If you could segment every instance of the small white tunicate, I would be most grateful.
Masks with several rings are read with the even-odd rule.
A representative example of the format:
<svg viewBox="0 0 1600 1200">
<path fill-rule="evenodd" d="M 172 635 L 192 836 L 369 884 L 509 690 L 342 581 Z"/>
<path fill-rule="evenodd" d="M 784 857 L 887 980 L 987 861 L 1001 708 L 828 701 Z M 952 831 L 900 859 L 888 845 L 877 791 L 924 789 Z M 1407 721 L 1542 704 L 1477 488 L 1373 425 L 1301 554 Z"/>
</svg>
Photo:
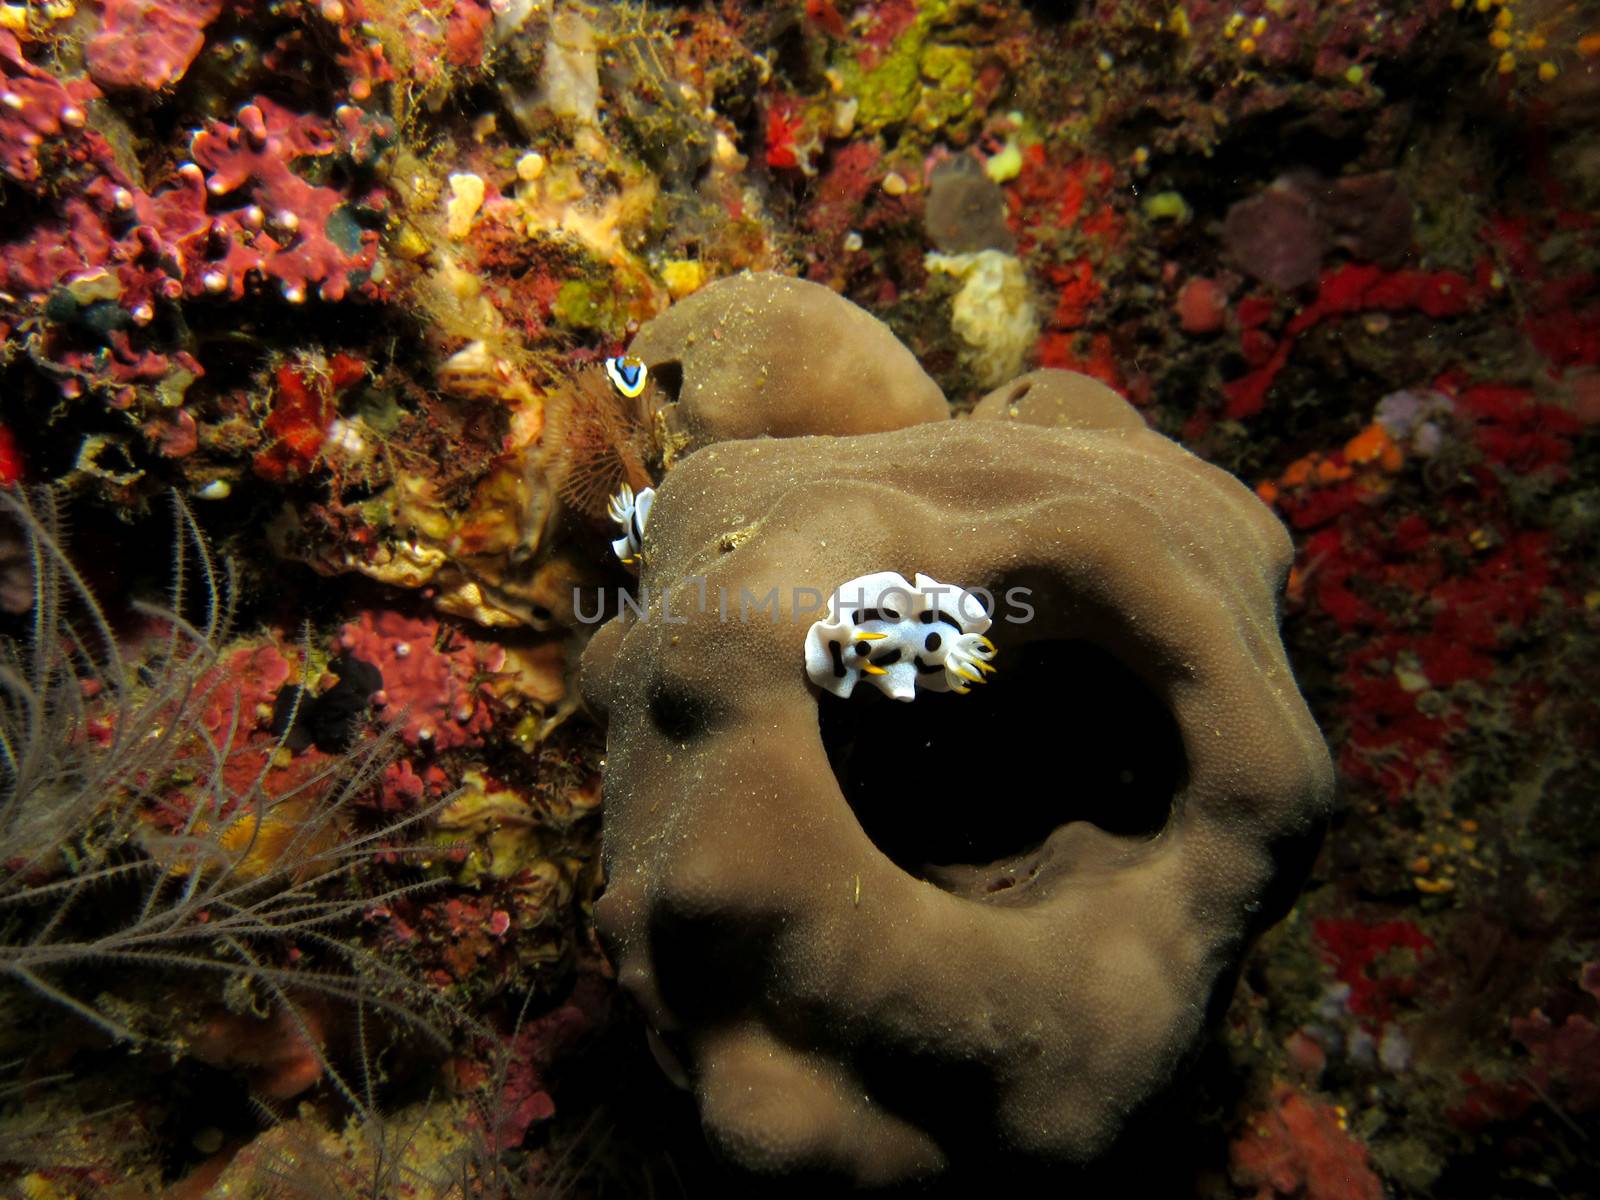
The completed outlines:
<svg viewBox="0 0 1600 1200">
<path fill-rule="evenodd" d="M 485 181 L 473 172 L 452 173 L 448 178 L 451 194 L 446 206 L 446 232 L 451 239 L 458 241 L 465 239 L 471 231 L 473 222 L 484 201 L 486 194 Z"/>
<path fill-rule="evenodd" d="M 598 46 L 593 28 L 576 10 L 557 13 L 551 20 L 543 58 L 540 101 L 557 115 L 573 117 L 581 124 L 593 125 L 597 122 L 600 95 Z"/>
<path fill-rule="evenodd" d="M 358 459 L 366 455 L 369 448 L 364 436 L 359 422 L 339 417 L 331 425 L 325 439 L 325 445 L 327 449 L 340 452 L 347 458 Z"/>
<path fill-rule="evenodd" d="M 1358 1027 L 1349 1034 L 1345 1048 L 1346 1055 L 1354 1062 L 1363 1066 L 1371 1066 L 1377 1061 L 1377 1042 L 1369 1032 Z"/>
<path fill-rule="evenodd" d="M 1326 986 L 1317 1004 L 1317 1014 L 1327 1021 L 1339 1021 L 1350 1013 L 1349 1002 L 1353 989 L 1348 983 L 1337 982 Z"/>
<path fill-rule="evenodd" d="M 1385 1068 L 1394 1073 L 1402 1072 L 1411 1064 L 1411 1045 L 1403 1030 L 1398 1026 L 1392 1023 L 1385 1026 L 1378 1047 L 1378 1060 Z"/>
<path fill-rule="evenodd" d="M 847 138 L 853 132 L 860 104 L 859 99 L 854 96 L 834 102 L 829 134 L 836 138 Z"/>
</svg>

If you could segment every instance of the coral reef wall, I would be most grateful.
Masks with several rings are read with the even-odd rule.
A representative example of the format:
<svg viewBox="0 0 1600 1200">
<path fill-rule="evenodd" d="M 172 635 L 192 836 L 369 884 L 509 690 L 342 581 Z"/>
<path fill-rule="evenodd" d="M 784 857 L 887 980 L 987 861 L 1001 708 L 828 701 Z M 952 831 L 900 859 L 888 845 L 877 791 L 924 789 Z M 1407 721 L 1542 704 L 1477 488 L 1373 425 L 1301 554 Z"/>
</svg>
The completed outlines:
<svg viewBox="0 0 1600 1200">
<path fill-rule="evenodd" d="M 21 0 L 0 4 L 0 488 L 0 587 L 8 746 L 0 846 L 0 1188 L 31 1196 L 266 1194 L 292 1161 L 338 1188 L 433 1196 L 540 1186 L 572 1195 L 711 1195 L 721 1177 L 688 1104 L 661 1081 L 594 934 L 604 737 L 573 684 L 592 625 L 573 603 L 632 583 L 611 553 L 605 497 L 660 480 L 706 430 L 673 430 L 609 390 L 603 366 L 647 320 L 740 270 L 774 270 L 834 289 L 889 326 L 962 418 L 992 386 L 1036 366 L 1079 370 L 1115 388 L 1149 425 L 1244 480 L 1290 527 L 1296 554 L 1282 606 L 1286 647 L 1339 771 L 1339 808 L 1307 892 L 1253 951 L 1161 1145 L 1117 1169 L 1203 1196 L 1591 1195 L 1600 1116 L 1600 927 L 1596 927 L 1600 710 L 1600 11 L 1592 0 L 1084 0 L 1056 5 L 967 0 L 729 0 L 687 5 L 508 0 Z M 171 572 L 173 495 L 212 573 Z M 1060 764 L 1013 763 L 1008 786 Z"/>
</svg>

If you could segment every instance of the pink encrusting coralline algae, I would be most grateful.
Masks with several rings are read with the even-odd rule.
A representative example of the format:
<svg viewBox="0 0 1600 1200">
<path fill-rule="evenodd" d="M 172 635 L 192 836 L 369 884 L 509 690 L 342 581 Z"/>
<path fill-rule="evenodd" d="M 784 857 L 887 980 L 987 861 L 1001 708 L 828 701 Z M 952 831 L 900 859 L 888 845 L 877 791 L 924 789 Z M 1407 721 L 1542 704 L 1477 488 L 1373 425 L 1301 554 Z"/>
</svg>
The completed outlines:
<svg viewBox="0 0 1600 1200">
<path fill-rule="evenodd" d="M 495 721 L 494 705 L 487 685 L 506 664 L 506 651 L 497 644 L 474 641 L 456 627 L 430 619 L 411 617 L 392 611 L 368 611 L 342 629 L 338 637 L 339 648 L 377 667 L 382 676 L 383 688 L 372 697 L 373 704 L 390 717 L 405 712 L 404 739 L 411 746 L 430 746 L 437 750 L 479 745 Z"/>
</svg>

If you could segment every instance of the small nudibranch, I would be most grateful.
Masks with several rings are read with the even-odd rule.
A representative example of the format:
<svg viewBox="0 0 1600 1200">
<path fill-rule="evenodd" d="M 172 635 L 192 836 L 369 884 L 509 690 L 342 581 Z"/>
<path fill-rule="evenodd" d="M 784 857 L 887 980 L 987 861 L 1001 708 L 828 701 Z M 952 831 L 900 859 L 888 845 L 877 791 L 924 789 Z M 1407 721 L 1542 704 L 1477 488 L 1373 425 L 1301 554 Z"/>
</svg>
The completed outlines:
<svg viewBox="0 0 1600 1200">
<path fill-rule="evenodd" d="M 826 618 L 811 625 L 805 641 L 805 667 L 813 684 L 846 699 L 859 681 L 866 680 L 894 699 L 912 701 L 919 686 L 929 691 L 965 693 L 996 669 L 990 665 L 996 647 L 984 636 L 992 621 L 974 596 L 959 586 L 942 584 L 920 572 L 912 584 L 895 572 L 877 572 L 851 580 L 834 591 Z"/>
<path fill-rule="evenodd" d="M 645 389 L 648 379 L 648 371 L 644 362 L 639 358 L 630 356 L 616 356 L 605 359 L 604 366 L 607 376 L 613 387 L 623 396 L 629 399 L 634 399 L 641 395 Z"/>
<path fill-rule="evenodd" d="M 623 530 L 623 535 L 611 541 L 612 548 L 621 562 L 631 567 L 636 566 L 641 559 L 644 532 L 656 491 L 646 486 L 636 494 L 631 487 L 625 483 L 608 504 L 608 514 L 611 520 Z"/>
</svg>

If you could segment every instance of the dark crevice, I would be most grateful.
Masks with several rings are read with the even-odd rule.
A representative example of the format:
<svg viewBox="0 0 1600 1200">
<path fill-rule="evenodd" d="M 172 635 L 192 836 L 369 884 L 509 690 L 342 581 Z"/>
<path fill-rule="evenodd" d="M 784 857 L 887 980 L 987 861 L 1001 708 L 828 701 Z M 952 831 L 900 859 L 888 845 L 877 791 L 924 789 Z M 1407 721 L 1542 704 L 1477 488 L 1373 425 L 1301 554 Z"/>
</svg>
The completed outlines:
<svg viewBox="0 0 1600 1200">
<path fill-rule="evenodd" d="M 991 892 L 1026 886 L 1031 881 L 1034 853 L 1054 831 L 1071 822 L 1086 821 L 1114 835 L 1148 838 L 1163 830 L 1187 772 L 1179 727 L 1164 702 L 1112 654 L 1084 640 L 1047 639 L 1002 648 L 991 682 L 964 695 L 921 692 L 909 703 L 892 700 L 866 685 L 846 701 L 824 693 L 819 698 L 821 735 L 841 790 L 873 843 L 903 870 L 939 884 L 949 866 L 990 867 Z"/>
<path fill-rule="evenodd" d="M 656 387 L 658 403 L 676 404 L 681 394 L 684 376 L 683 365 L 678 361 L 672 360 L 659 363 L 648 364 L 648 369 Z"/>
</svg>

